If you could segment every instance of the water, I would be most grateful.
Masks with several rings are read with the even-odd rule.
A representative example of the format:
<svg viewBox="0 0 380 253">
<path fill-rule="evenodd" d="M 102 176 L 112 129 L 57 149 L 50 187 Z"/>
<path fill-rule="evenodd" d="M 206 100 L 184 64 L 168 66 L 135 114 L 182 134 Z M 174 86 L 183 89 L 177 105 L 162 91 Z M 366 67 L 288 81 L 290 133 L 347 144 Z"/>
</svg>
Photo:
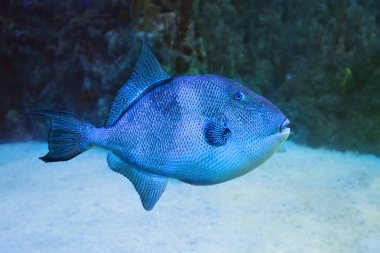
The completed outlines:
<svg viewBox="0 0 380 253">
<path fill-rule="evenodd" d="M 217 2 L 193 0 L 187 1 L 66 1 L 53 3 L 49 1 L 0 1 L 0 173 L 0 253 L 31 252 L 209 252 L 348 253 L 380 253 L 380 43 L 380 4 L 375 1 L 342 0 L 336 1 L 234 1 L 222 0 Z M 69 111 L 98 126 L 103 124 L 114 96 L 121 85 L 127 80 L 135 61 L 140 38 L 150 47 L 171 75 L 212 73 L 235 79 L 274 102 L 291 121 L 292 135 L 277 153 L 260 167 L 242 177 L 214 186 L 193 186 L 171 179 L 162 197 L 151 212 L 144 211 L 134 187 L 126 178 L 110 170 L 106 162 L 107 151 L 94 148 L 67 162 L 45 163 L 38 159 L 48 151 L 46 140 L 48 126 L 45 121 L 26 117 L 19 112 L 42 108 Z"/>
</svg>

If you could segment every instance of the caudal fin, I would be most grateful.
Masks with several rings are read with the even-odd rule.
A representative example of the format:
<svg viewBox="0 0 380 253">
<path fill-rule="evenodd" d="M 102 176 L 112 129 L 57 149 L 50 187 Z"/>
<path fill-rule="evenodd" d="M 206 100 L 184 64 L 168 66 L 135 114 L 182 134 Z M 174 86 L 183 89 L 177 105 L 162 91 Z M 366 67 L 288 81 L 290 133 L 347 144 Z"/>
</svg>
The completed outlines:
<svg viewBox="0 0 380 253">
<path fill-rule="evenodd" d="M 53 162 L 70 160 L 71 159 L 88 149 L 91 141 L 89 139 L 95 127 L 81 120 L 75 116 L 65 112 L 61 112 L 46 110 L 38 110 L 25 113 L 25 114 L 45 116 L 50 119 L 50 129 L 48 141 L 49 152 L 44 156 L 40 158 L 42 160 L 46 162 Z"/>
</svg>

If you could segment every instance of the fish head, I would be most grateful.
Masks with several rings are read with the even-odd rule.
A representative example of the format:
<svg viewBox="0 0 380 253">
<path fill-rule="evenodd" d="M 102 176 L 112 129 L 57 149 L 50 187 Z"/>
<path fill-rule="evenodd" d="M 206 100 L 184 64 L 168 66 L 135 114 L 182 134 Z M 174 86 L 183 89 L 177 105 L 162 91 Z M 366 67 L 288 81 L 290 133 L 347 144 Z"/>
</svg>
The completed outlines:
<svg viewBox="0 0 380 253">
<path fill-rule="evenodd" d="M 229 110 L 227 118 L 229 119 L 229 125 L 231 133 L 231 140 L 239 150 L 239 153 L 248 158 L 248 165 L 255 168 L 269 158 L 288 137 L 290 133 L 289 121 L 285 115 L 271 102 L 267 99 L 249 89 L 240 83 L 230 80 L 228 87 Z"/>
</svg>

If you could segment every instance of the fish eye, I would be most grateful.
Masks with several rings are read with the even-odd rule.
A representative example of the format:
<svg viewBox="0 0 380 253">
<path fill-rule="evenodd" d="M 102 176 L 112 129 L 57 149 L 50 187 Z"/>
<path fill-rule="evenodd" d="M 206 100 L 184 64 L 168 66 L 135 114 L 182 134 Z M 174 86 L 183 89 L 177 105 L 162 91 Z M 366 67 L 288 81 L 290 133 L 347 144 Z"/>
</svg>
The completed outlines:
<svg viewBox="0 0 380 253">
<path fill-rule="evenodd" d="M 237 100 L 242 100 L 243 96 L 244 97 L 243 93 L 239 92 L 235 92 L 233 96 L 234 99 Z"/>
</svg>

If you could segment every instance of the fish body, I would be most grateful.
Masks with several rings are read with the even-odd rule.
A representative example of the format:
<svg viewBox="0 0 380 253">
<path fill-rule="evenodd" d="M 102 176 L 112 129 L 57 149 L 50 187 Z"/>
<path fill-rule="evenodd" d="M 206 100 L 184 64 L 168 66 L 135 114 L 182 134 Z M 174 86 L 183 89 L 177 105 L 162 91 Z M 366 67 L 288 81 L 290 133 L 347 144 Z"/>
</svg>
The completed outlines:
<svg viewBox="0 0 380 253">
<path fill-rule="evenodd" d="M 103 146 L 111 150 L 125 161 L 144 171 L 154 174 L 177 179 L 193 184 L 202 185 L 214 184 L 226 181 L 246 173 L 260 164 L 275 151 L 277 142 L 286 137 L 286 133 L 279 132 L 279 126 L 286 118 L 272 104 L 262 97 L 255 94 L 235 81 L 214 75 L 196 75 L 174 78 L 154 89 L 137 101 L 115 124 L 108 128 L 97 129 L 99 135 L 105 136 Z M 204 135 L 204 131 L 207 124 L 213 121 L 217 122 L 223 120 L 230 132 L 225 145 L 215 145 L 208 143 Z M 236 91 L 243 93 L 247 101 L 237 101 L 232 97 Z M 278 119 L 274 117 L 269 118 L 268 115 L 277 115 Z M 255 128 L 261 124 L 262 128 Z"/>
<path fill-rule="evenodd" d="M 70 114 L 50 111 L 35 111 L 31 113 L 46 116 L 51 120 L 51 128 L 49 136 L 49 153 L 41 159 L 47 162 L 69 160 L 95 144 L 109 150 L 108 163 L 111 169 L 127 177 L 132 182 L 139 194 L 143 205 L 146 210 L 152 209 L 165 189 L 168 178 L 174 178 L 193 185 L 209 185 L 224 182 L 248 173 L 268 159 L 289 135 L 288 120 L 278 108 L 265 98 L 255 93 L 236 81 L 216 75 L 195 75 L 175 77 L 169 76 L 146 46 L 142 44 L 137 62 L 129 81 L 120 89 L 111 107 L 109 116 L 104 127 L 96 128 Z"/>
</svg>

